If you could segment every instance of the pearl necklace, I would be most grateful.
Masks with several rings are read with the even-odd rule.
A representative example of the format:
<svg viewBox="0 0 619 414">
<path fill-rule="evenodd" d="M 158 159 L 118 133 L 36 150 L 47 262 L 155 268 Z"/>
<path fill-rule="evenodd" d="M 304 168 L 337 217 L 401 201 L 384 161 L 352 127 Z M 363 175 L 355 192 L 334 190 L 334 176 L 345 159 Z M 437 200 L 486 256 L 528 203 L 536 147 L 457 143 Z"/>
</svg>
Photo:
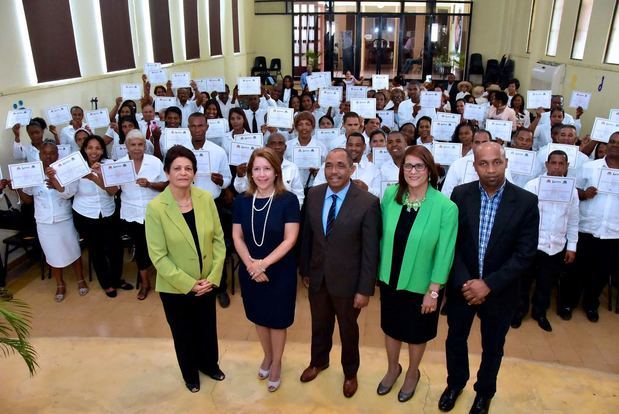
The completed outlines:
<svg viewBox="0 0 619 414">
<path fill-rule="evenodd" d="M 403 198 L 403 205 L 407 208 L 407 212 L 409 212 L 410 214 L 411 208 L 416 212 L 418 211 L 422 204 L 425 200 L 425 196 L 420 200 L 409 200 L 409 193 L 410 192 L 406 191 Z"/>
<path fill-rule="evenodd" d="M 273 191 L 270 196 L 268 200 L 263 207 L 259 209 L 255 205 L 256 197 L 256 193 L 254 193 L 252 202 L 251 223 L 252 236 L 254 243 L 257 247 L 262 247 L 265 238 L 266 228 L 267 223 L 275 191 Z M 256 240 L 254 225 L 254 211 L 260 212 L 264 210 L 266 207 L 267 209 L 266 215 L 264 220 L 262 237 L 260 243 Z"/>
</svg>

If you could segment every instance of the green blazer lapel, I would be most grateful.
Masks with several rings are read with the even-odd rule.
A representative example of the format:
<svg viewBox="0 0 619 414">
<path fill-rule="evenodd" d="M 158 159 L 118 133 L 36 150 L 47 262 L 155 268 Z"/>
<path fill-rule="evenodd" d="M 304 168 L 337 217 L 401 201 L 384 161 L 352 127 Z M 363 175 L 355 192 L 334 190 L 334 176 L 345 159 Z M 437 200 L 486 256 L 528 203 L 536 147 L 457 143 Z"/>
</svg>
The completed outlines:
<svg viewBox="0 0 619 414">
<path fill-rule="evenodd" d="M 189 228 L 177 204 L 168 188 L 165 188 L 164 193 L 163 201 L 167 204 L 165 210 L 166 214 L 170 220 L 170 222 L 174 224 L 184 237 L 191 247 L 195 254 L 197 254 L 197 251 L 193 237 Z M 198 218 L 196 215 L 196 222 L 198 222 Z"/>
<path fill-rule="evenodd" d="M 193 206 L 199 242 L 200 251 L 204 254 L 204 241 L 201 236 L 206 235 L 206 223 L 209 218 L 207 208 L 205 208 L 204 201 L 203 193 L 192 186 L 191 193 L 193 202 Z"/>
</svg>

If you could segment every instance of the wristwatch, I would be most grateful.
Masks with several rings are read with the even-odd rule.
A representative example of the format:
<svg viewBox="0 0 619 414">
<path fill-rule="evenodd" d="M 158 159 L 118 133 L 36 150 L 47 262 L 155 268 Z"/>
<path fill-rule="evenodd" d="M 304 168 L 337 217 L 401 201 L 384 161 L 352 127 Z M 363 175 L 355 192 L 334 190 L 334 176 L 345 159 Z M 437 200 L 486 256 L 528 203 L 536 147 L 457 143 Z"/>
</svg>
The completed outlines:
<svg viewBox="0 0 619 414">
<path fill-rule="evenodd" d="M 430 297 L 433 299 L 437 299 L 439 296 L 439 295 L 438 291 L 432 290 L 430 290 L 429 293 L 430 293 Z"/>
</svg>

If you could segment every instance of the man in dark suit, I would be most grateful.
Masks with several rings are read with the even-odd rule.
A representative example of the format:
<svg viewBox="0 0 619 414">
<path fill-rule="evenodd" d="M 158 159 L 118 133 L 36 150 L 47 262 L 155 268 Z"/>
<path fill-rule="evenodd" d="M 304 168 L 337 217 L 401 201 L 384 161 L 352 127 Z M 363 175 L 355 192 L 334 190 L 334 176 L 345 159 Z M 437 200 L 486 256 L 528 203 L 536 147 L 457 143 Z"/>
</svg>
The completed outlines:
<svg viewBox="0 0 619 414">
<path fill-rule="evenodd" d="M 454 263 L 447 290 L 449 304 L 447 313 L 449 330 L 446 342 L 446 356 L 448 373 L 447 386 L 439 401 L 439 410 L 450 411 L 469 378 L 468 354 L 467 341 L 475 314 L 481 319 L 482 359 L 474 388 L 477 393 L 470 413 L 488 413 L 491 400 L 496 391 L 496 380 L 502 359 L 505 337 L 518 304 L 521 276 L 531 265 L 536 253 L 538 237 L 539 215 L 536 196 L 512 184 L 505 180 L 506 159 L 504 149 L 497 143 L 489 142 L 476 147 L 474 154 L 474 166 L 480 180 L 458 186 L 454 189 L 451 198 L 459 208 L 459 224 Z"/>
<path fill-rule="evenodd" d="M 339 147 L 328 154 L 325 164 L 325 175 L 328 183 L 311 188 L 306 198 L 301 251 L 300 272 L 305 286 L 309 288 L 309 297 L 312 319 L 311 365 L 305 369 L 300 378 L 302 382 L 312 381 L 320 371 L 328 367 L 335 321 L 337 317 L 342 347 L 341 360 L 345 376 L 343 392 L 346 397 L 352 397 L 357 389 L 357 373 L 359 366 L 359 331 L 357 320 L 361 309 L 369 304 L 369 297 L 373 295 L 378 266 L 381 225 L 380 203 L 378 198 L 354 185 L 350 178 L 353 172 L 353 161 L 351 155 Z"/>
</svg>

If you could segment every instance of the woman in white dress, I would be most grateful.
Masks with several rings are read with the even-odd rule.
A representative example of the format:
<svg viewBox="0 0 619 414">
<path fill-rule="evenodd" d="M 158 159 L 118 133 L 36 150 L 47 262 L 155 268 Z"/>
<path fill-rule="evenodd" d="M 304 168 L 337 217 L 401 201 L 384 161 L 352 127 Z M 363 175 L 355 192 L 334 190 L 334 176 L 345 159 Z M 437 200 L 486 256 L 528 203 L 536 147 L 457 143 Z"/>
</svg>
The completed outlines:
<svg viewBox="0 0 619 414">
<path fill-rule="evenodd" d="M 35 216 L 38 238 L 42 249 L 57 285 L 55 297 L 56 303 L 64 300 L 66 292 L 66 286 L 63 276 L 63 268 L 72 265 L 77 279 L 79 296 L 85 296 L 89 290 L 83 275 L 81 257 L 81 249 L 79 245 L 79 237 L 73 222 L 71 204 L 71 199 L 77 191 L 77 181 L 62 187 L 55 177 L 55 170 L 49 165 L 58 160 L 58 150 L 55 142 L 45 140 L 40 148 L 40 156 L 47 179 L 42 185 L 17 190 L 23 203 L 30 204 L 34 202 Z"/>
</svg>

